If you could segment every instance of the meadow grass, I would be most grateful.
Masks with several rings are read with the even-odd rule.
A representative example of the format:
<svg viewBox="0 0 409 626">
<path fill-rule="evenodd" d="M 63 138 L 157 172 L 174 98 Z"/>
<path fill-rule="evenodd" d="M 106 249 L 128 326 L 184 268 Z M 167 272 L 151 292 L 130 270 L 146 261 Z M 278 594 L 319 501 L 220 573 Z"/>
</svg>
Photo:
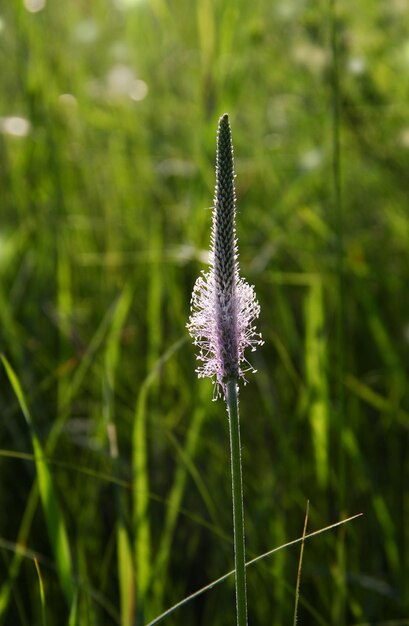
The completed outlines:
<svg viewBox="0 0 409 626">
<path fill-rule="evenodd" d="M 233 567 L 227 420 L 207 381 L 196 379 L 194 353 L 186 332 L 192 284 L 206 261 L 214 179 L 214 136 L 218 117 L 228 110 L 234 130 L 242 274 L 256 287 L 262 313 L 258 324 L 266 344 L 253 356 L 258 373 L 240 395 L 247 556 L 249 560 L 301 536 L 307 500 L 309 533 L 363 511 L 364 517 L 305 541 L 298 608 L 298 623 L 349 625 L 409 623 L 409 541 L 408 264 L 409 79 L 407 1 L 363 3 L 301 2 L 140 1 L 49 3 L 35 13 L 30 1 L 5 3 L 0 10 L 0 223 L 0 350 L 5 356 L 1 377 L 0 482 L 0 624 L 90 626 L 147 624 L 179 601 L 228 572 Z M 249 623 L 282 626 L 293 622 L 299 555 L 299 543 L 276 552 L 247 568 Z M 234 582 L 231 576 L 169 615 L 163 624 L 234 624 Z"/>
</svg>

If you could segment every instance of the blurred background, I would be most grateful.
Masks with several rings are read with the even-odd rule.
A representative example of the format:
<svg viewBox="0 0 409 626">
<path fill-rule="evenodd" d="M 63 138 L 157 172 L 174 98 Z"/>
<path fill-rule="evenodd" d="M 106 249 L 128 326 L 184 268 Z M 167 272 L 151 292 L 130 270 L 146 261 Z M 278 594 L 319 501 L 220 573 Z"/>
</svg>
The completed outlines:
<svg viewBox="0 0 409 626">
<path fill-rule="evenodd" d="M 409 0 L 342 1 L 272 0 L 224 2 L 220 0 L 73 0 L 18 0 L 1 4 L 0 15 L 0 341 L 6 360 L 1 368 L 0 489 L 0 625 L 140 625 L 233 567 L 228 426 L 223 401 L 213 402 L 211 382 L 195 378 L 196 357 L 186 330 L 192 286 L 207 262 L 214 183 L 215 140 L 218 116 L 229 111 L 236 156 L 239 248 L 242 274 L 255 288 L 261 307 L 259 326 L 266 344 L 250 357 L 258 372 L 240 392 L 247 543 L 249 559 L 301 536 L 308 499 L 310 532 L 362 511 L 363 517 L 305 542 L 298 623 L 328 625 L 409 624 L 409 349 L 408 177 L 409 165 Z M 278 552 L 248 570 L 250 624 L 293 624 L 299 545 Z M 163 624 L 234 624 L 234 586 L 232 578 L 180 609 Z M 27 403 L 26 420 L 19 405 Z"/>
</svg>

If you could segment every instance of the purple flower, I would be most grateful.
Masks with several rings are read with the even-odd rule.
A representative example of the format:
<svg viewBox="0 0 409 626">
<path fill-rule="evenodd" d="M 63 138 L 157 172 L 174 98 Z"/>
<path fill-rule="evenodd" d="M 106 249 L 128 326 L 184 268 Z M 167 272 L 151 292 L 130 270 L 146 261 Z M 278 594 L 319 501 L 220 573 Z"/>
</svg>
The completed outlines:
<svg viewBox="0 0 409 626">
<path fill-rule="evenodd" d="M 211 263 L 210 270 L 201 274 L 197 280 L 193 290 L 191 305 L 192 312 L 187 326 L 195 344 L 201 349 L 197 358 L 203 363 L 196 369 L 200 378 L 208 376 L 215 381 L 215 400 L 219 394 L 219 386 L 225 394 L 227 380 L 245 378 L 245 371 L 255 371 L 244 355 L 245 348 L 249 347 L 254 351 L 257 345 L 262 345 L 261 335 L 257 333 L 253 321 L 259 316 L 260 308 L 255 296 L 254 288 L 239 276 L 238 252 L 235 222 L 236 218 L 236 201 L 234 183 L 234 169 L 232 141 L 228 115 L 224 114 L 219 121 L 217 139 L 216 168 L 216 183 L 212 225 L 210 259 Z"/>
</svg>

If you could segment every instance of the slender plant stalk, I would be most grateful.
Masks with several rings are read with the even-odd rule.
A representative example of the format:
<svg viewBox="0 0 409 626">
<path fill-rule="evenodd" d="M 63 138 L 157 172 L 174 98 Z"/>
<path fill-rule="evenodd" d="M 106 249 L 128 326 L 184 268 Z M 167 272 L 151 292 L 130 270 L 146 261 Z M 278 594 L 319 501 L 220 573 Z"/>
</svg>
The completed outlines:
<svg viewBox="0 0 409 626">
<path fill-rule="evenodd" d="M 306 515 L 305 516 L 301 543 L 299 561 L 296 587 L 293 626 L 296 626 L 297 623 L 298 609 L 300 593 L 301 575 L 303 559 L 305 542 L 309 512 L 309 501 L 307 501 Z"/>
<path fill-rule="evenodd" d="M 335 234 L 335 246 L 338 298 L 336 326 L 336 336 L 337 358 L 336 362 L 337 384 L 338 416 L 339 431 L 342 435 L 345 407 L 344 373 L 345 364 L 345 267 L 343 202 L 342 191 L 341 128 L 341 96 L 340 73 L 339 45 L 337 27 L 337 0 L 330 0 L 332 71 L 332 157 L 333 185 L 333 222 Z M 338 493 L 340 511 L 343 511 L 345 504 L 345 458 L 343 444 L 343 437 L 339 435 L 338 468 L 339 479 L 338 483 L 341 487 Z"/>
<path fill-rule="evenodd" d="M 236 231 L 236 201 L 234 181 L 234 164 L 232 139 L 228 115 L 224 114 L 219 121 L 217 139 L 216 164 L 216 180 L 210 254 L 211 266 L 209 271 L 201 275 L 196 282 L 192 296 L 192 313 L 187 326 L 194 342 L 200 349 L 198 359 L 203 363 L 197 370 L 199 376 L 210 376 L 215 382 L 214 400 L 218 398 L 222 391 L 226 401 L 229 419 L 231 460 L 236 593 L 237 626 L 247 626 L 247 614 L 243 496 L 238 397 L 238 384 L 248 371 L 255 371 L 244 356 L 245 348 L 255 350 L 257 345 L 262 344 L 261 336 L 256 332 L 253 322 L 258 317 L 260 309 L 252 286 L 240 277 Z"/>
<path fill-rule="evenodd" d="M 330 0 L 330 19 L 332 63 L 332 98 L 333 104 L 332 127 L 333 202 L 334 217 L 333 221 L 336 240 L 336 261 L 338 300 L 336 324 L 336 351 L 337 355 L 336 364 L 337 398 L 337 438 L 339 443 L 338 448 L 337 488 L 338 506 L 342 515 L 345 509 L 346 491 L 346 471 L 343 434 L 346 408 L 346 401 L 344 383 L 345 361 L 345 324 L 346 320 L 345 299 L 344 227 L 343 212 L 341 141 L 341 95 L 340 72 L 340 56 L 338 26 L 338 5 L 337 0 Z M 336 545 L 337 551 L 337 565 L 335 577 L 335 600 L 332 607 L 333 620 L 341 626 L 346 623 L 346 558 L 344 540 L 344 533 L 340 531 Z"/>
<path fill-rule="evenodd" d="M 269 551 L 257 556 L 246 563 L 247 568 L 282 550 L 303 542 L 308 539 L 315 537 L 323 533 L 336 528 L 360 517 L 364 514 L 360 513 L 328 526 L 286 543 Z M 186 597 L 168 609 L 145 626 L 155 626 L 171 615 L 177 610 L 201 595 L 213 589 L 218 585 L 226 580 L 235 573 L 235 570 L 231 570 L 217 579 Z M 316 622 L 327 624 L 324 622 L 320 622 L 318 613 Z M 2 543 L 0 539 L 0 545 Z"/>
<path fill-rule="evenodd" d="M 238 387 L 236 379 L 232 379 L 227 382 L 226 389 L 226 401 L 229 418 L 232 490 L 233 510 L 234 542 L 235 564 L 235 575 L 237 622 L 238 626 L 247 626 L 247 602 L 246 581 L 245 548 L 244 515 L 241 452 L 238 391 Z"/>
</svg>

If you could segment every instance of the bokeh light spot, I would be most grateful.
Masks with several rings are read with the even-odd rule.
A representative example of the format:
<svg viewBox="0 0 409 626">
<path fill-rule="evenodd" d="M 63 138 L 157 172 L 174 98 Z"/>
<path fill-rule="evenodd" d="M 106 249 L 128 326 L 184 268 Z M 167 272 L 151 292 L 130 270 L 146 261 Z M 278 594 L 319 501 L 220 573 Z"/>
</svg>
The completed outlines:
<svg viewBox="0 0 409 626">
<path fill-rule="evenodd" d="M 24 5 L 27 10 L 28 11 L 32 13 L 36 13 L 44 9 L 46 4 L 46 0 L 24 0 Z"/>
<path fill-rule="evenodd" d="M 17 116 L 1 117 L 0 120 L 0 132 L 4 134 L 9 135 L 16 137 L 24 137 L 28 135 L 30 131 L 31 126 L 29 121 L 25 118 Z"/>
</svg>

